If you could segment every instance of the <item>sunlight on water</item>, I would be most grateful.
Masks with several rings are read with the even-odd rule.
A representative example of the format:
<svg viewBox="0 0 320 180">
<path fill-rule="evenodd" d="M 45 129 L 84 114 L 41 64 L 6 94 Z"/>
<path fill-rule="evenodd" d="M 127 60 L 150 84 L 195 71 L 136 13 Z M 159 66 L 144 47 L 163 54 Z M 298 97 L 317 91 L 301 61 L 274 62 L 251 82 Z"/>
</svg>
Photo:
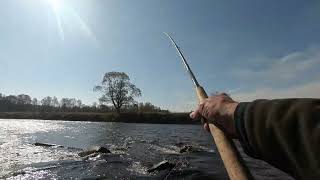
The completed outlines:
<svg viewBox="0 0 320 180">
<path fill-rule="evenodd" d="M 24 136 L 27 134 L 33 134 L 41 132 L 58 131 L 64 128 L 63 126 L 56 123 L 52 121 L 41 121 L 33 120 L 35 121 L 25 120 L 0 120 L 0 177 L 5 174 L 6 174 L 22 165 L 27 165 L 32 163 L 45 162 L 56 160 L 68 159 L 74 157 L 74 154 L 65 150 L 55 149 L 48 149 L 41 147 L 37 147 L 32 145 L 33 141 L 32 136 Z"/>
<path fill-rule="evenodd" d="M 59 130 L 63 128 L 63 126 L 58 124 L 53 122 L 55 121 L 32 120 L 34 121 L 26 120 L 17 120 L 11 119 L 13 120 L 2 120 L 0 121 L 1 125 L 0 127 L 2 132 L 4 131 L 9 133 L 12 132 L 15 134 L 35 133 L 38 132 L 46 132 L 54 130 Z"/>
<path fill-rule="evenodd" d="M 163 179 L 166 173 L 160 172 L 155 172 L 149 173 L 148 169 L 156 164 L 165 160 L 176 164 L 174 172 L 171 176 L 184 178 L 199 173 L 221 179 L 225 179 L 226 175 L 223 166 L 216 153 L 212 141 L 211 136 L 203 131 L 200 126 L 194 125 L 139 124 L 131 123 L 117 123 L 83 122 L 40 120 L 6 120 L 0 119 L 0 179 L 77 179 L 97 177 L 118 177 L 118 179 L 127 179 L 128 177 L 136 179 L 146 178 L 157 179 Z M 255 161 L 251 161 L 249 165 L 255 168 L 257 175 L 263 179 L 271 173 L 277 173 L 277 172 L 267 166 Z M 104 154 L 95 153 L 85 157 L 78 156 L 77 154 L 91 146 L 104 146 L 112 152 Z M 49 147 L 35 146 L 35 142 L 61 145 Z M 191 147 L 191 151 L 181 153 L 181 149 L 186 146 Z M 281 179 L 288 179 L 287 177 L 278 173 Z"/>
<path fill-rule="evenodd" d="M 33 169 L 30 168 L 28 172 L 28 169 L 25 169 L 25 171 L 19 175 L 18 175 L 14 177 L 7 178 L 5 179 L 12 180 L 18 180 L 16 179 L 22 180 L 39 179 L 57 179 L 55 174 L 50 173 L 50 171 L 49 170 L 45 170 L 35 171 L 34 173 Z"/>
<path fill-rule="evenodd" d="M 127 170 L 135 173 L 140 174 L 146 175 L 147 173 L 147 169 L 149 168 L 147 168 L 143 166 L 142 166 L 140 162 L 133 162 L 129 168 L 127 168 Z"/>
</svg>

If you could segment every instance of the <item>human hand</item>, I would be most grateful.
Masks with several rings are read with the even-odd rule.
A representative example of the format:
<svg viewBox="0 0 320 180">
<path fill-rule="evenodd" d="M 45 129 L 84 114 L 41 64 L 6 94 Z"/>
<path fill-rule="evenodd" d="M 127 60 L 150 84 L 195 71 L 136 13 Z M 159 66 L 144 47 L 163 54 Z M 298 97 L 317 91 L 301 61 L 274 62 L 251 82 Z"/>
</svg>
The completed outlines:
<svg viewBox="0 0 320 180">
<path fill-rule="evenodd" d="M 207 120 L 204 124 L 204 129 L 210 131 L 209 126 L 210 123 L 215 125 L 221 129 L 226 133 L 232 137 L 235 138 L 237 137 L 236 132 L 234 120 L 234 113 L 236 108 L 239 103 L 235 101 L 225 93 L 222 93 L 222 94 L 211 96 L 206 99 L 199 104 L 195 110 L 189 115 L 193 119 L 199 119 L 204 118 Z"/>
</svg>

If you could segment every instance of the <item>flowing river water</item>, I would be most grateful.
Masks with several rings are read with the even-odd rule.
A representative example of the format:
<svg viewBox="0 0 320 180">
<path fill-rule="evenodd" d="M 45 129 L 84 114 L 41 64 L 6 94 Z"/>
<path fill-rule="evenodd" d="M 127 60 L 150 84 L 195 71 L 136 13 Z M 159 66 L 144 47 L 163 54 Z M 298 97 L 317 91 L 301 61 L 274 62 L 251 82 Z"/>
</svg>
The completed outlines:
<svg viewBox="0 0 320 180">
<path fill-rule="evenodd" d="M 110 123 L 32 120 L 6 120 L 0 119 L 0 179 L 228 179 L 227 174 L 225 170 L 213 143 L 210 134 L 202 130 L 201 126 L 197 125 L 140 124 L 130 123 Z M 289 176 L 261 161 L 250 158 L 242 153 L 247 164 L 256 179 L 291 179 Z M 113 153 L 87 157 L 79 157 L 78 153 L 91 146 L 102 146 L 107 148 Z M 148 173 L 147 169 L 164 160 L 175 164 L 173 169 L 157 171 Z M 187 145 L 191 146 L 197 151 L 193 152 L 180 153 L 180 149 Z M 57 146 L 51 147 L 34 146 L 36 142 L 61 145 L 62 147 Z"/>
</svg>

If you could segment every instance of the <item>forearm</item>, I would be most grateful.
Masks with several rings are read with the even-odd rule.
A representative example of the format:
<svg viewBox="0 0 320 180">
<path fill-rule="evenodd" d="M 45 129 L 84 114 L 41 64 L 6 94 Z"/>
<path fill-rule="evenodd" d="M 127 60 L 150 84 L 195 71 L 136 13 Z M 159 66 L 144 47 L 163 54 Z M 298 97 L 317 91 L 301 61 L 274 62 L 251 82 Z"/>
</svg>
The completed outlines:
<svg viewBox="0 0 320 180">
<path fill-rule="evenodd" d="M 262 159 L 296 177 L 301 178 L 301 174 L 308 174 L 310 178 L 319 176 L 320 164 L 319 156 L 320 150 L 320 124 L 320 100 L 314 99 L 287 99 L 285 100 L 259 100 L 249 103 L 241 103 L 238 105 L 234 114 L 235 118 L 236 132 L 246 152 L 253 157 Z"/>
</svg>

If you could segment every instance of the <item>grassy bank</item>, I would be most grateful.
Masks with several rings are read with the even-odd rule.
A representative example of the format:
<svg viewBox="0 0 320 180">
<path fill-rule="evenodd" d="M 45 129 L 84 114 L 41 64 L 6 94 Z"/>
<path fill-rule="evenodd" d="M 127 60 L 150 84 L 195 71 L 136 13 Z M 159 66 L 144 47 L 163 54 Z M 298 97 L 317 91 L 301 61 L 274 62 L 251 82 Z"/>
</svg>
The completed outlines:
<svg viewBox="0 0 320 180">
<path fill-rule="evenodd" d="M 54 120 L 78 121 L 108 122 L 115 122 L 138 123 L 146 123 L 169 124 L 198 124 L 198 122 L 192 121 L 189 117 L 188 113 L 124 113 L 120 114 L 112 113 L 94 113 L 72 112 L 65 113 L 61 112 L 52 112 L 48 113 L 44 112 L 0 112 L 0 119 L 31 119 Z"/>
</svg>

